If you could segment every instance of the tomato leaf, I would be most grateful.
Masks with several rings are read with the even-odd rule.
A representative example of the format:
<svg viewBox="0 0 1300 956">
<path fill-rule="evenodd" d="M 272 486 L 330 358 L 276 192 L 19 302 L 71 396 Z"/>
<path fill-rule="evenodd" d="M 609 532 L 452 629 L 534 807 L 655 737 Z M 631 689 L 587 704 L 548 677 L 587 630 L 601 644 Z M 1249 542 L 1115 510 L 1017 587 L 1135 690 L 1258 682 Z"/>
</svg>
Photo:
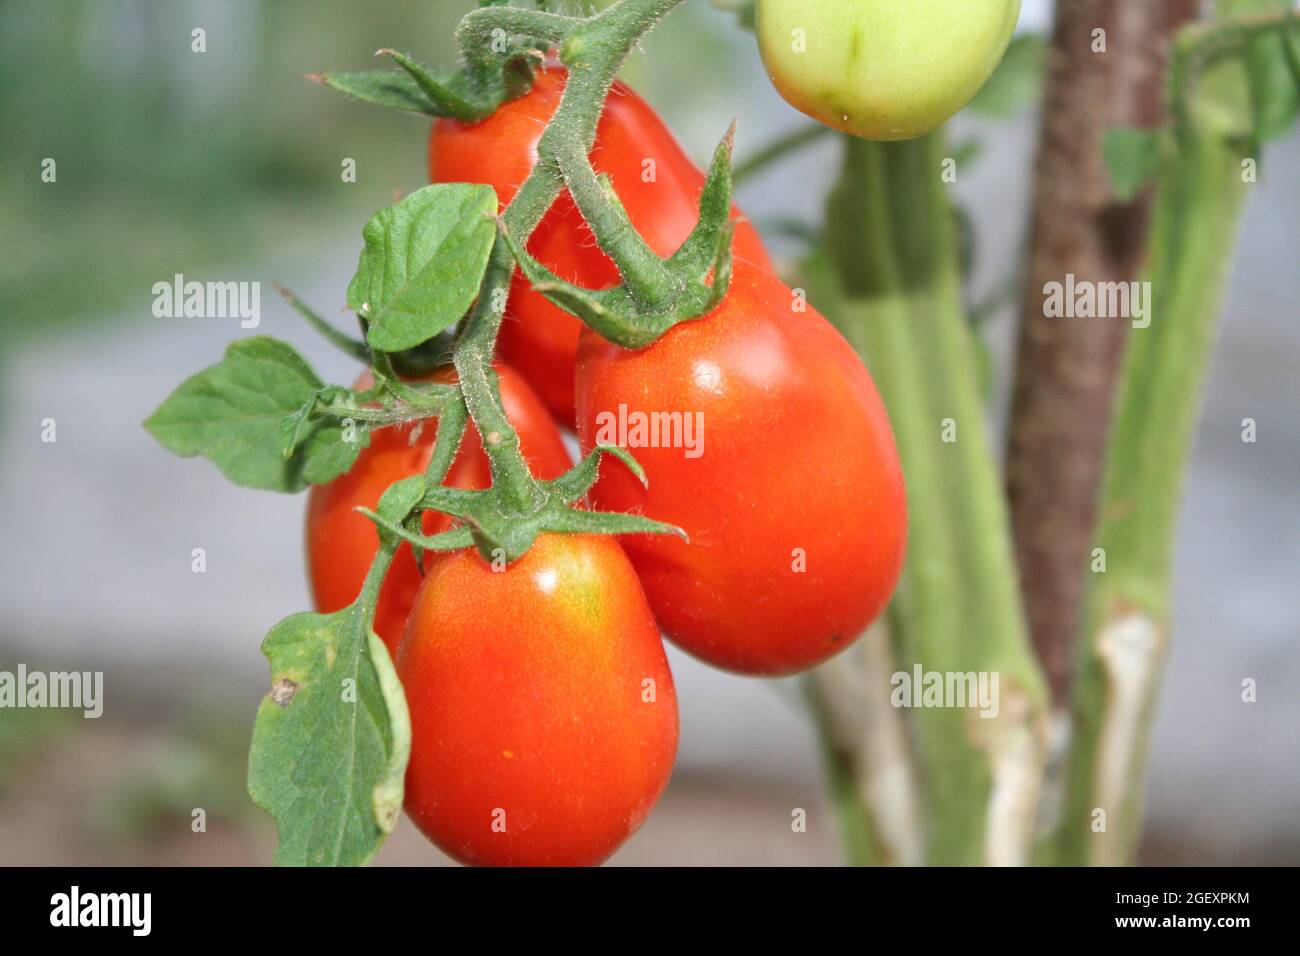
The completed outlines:
<svg viewBox="0 0 1300 956">
<path fill-rule="evenodd" d="M 485 118 L 492 110 L 461 96 L 454 81 L 441 80 L 430 73 L 427 68 L 405 55 L 389 48 L 378 52 L 391 57 L 410 77 L 432 106 L 434 115 L 455 118 L 465 122 L 473 122 Z"/>
<path fill-rule="evenodd" d="M 648 482 L 643 468 L 628 450 L 616 445 L 600 443 L 566 474 L 544 483 L 546 488 L 564 504 L 573 504 L 588 492 L 598 478 L 600 461 L 606 455 L 613 455 L 636 477 L 643 487 L 648 487 Z"/>
<path fill-rule="evenodd" d="M 285 619 L 268 634 L 262 649 L 271 665 L 271 690 L 258 709 L 250 754 L 248 789 L 254 801 L 274 816 L 279 839 L 277 865 L 362 865 L 371 859 L 396 822 L 402 803 L 404 774 L 410 746 L 410 722 L 403 691 L 384 644 L 372 633 L 355 605 L 332 615 L 298 614 Z"/>
<path fill-rule="evenodd" d="M 439 184 L 422 188 L 374 215 L 363 229 L 364 244 L 357 271 L 347 290 L 348 305 L 369 322 L 368 343 L 377 350 L 392 352 L 412 348 L 428 340 L 458 321 L 476 298 L 496 234 L 494 219 L 498 206 L 495 192 L 488 186 L 464 184 Z"/>
<path fill-rule="evenodd" d="M 499 58 L 500 73 L 484 81 L 482 77 L 472 79 L 464 68 L 441 77 L 411 58 L 393 49 L 382 49 L 376 53 L 392 57 L 402 72 L 387 70 L 315 73 L 307 74 L 306 78 L 360 100 L 382 106 L 439 117 L 450 117 L 466 122 L 477 122 L 490 116 L 502 102 L 522 95 L 530 89 L 533 81 L 533 60 L 538 43 L 522 39 Z"/>
<path fill-rule="evenodd" d="M 334 420 L 310 419 L 305 410 L 325 385 L 290 345 L 269 337 L 259 336 L 232 342 L 222 360 L 188 378 L 144 423 L 144 427 L 168 450 L 185 457 L 201 455 L 212 461 L 227 478 L 240 486 L 294 493 L 309 484 L 327 481 L 346 471 L 369 440 L 368 431 L 359 425 L 347 430 Z"/>
<path fill-rule="evenodd" d="M 402 110 L 437 115 L 434 105 L 409 73 L 395 70 L 372 70 L 364 71 L 310 74 L 308 78 L 362 101 Z"/>
<path fill-rule="evenodd" d="M 1102 145 L 1103 153 L 1117 198 L 1124 203 L 1134 198 L 1160 166 L 1161 131 L 1123 127 L 1107 129 Z"/>
<path fill-rule="evenodd" d="M 349 429 L 337 423 L 317 419 L 313 424 L 306 439 L 300 447 L 299 456 L 302 461 L 302 478 L 305 484 L 312 485 L 326 484 L 349 471 L 363 448 L 369 443 L 369 431 L 360 423 L 356 423 Z"/>
</svg>

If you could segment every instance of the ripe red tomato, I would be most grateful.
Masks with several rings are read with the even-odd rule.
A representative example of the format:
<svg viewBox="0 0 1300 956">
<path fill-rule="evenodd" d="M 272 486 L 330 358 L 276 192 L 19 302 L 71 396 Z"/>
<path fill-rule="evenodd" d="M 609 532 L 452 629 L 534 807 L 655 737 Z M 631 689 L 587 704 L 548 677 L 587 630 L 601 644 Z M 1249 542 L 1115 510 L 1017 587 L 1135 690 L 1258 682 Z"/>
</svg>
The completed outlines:
<svg viewBox="0 0 1300 956">
<path fill-rule="evenodd" d="M 613 537 L 543 534 L 519 561 L 498 572 L 473 549 L 438 557 L 431 564 L 410 617 L 396 663 L 412 716 L 412 744 L 406 779 L 405 809 L 423 833 L 446 852 L 464 863 L 487 865 L 595 865 L 604 860 L 642 824 L 670 777 L 678 740 L 678 716 L 674 686 L 659 632 L 631 565 Z"/>
<path fill-rule="evenodd" d="M 584 451 L 606 441 L 627 446 L 647 472 L 648 490 L 619 468 L 604 468 L 590 498 L 602 510 L 638 512 L 683 527 L 690 543 L 669 536 L 631 535 L 622 539 L 661 627 L 678 645 L 711 664 L 745 673 L 777 675 L 809 668 L 852 643 L 885 605 L 901 572 L 906 536 L 905 488 L 886 412 L 865 367 L 842 336 L 816 310 L 795 311 L 792 291 L 766 271 L 738 259 L 726 299 L 704 318 L 678 325 L 650 347 L 624 351 L 590 331 L 582 333 L 577 370 L 577 431 Z M 651 415 L 659 415 L 659 436 L 651 430 Z M 677 433 L 661 427 L 677 415 Z"/>
<path fill-rule="evenodd" d="M 309 580 L 317 610 L 330 613 L 351 604 L 357 598 L 379 543 L 374 523 L 353 509 L 363 506 L 374 510 L 383 492 L 392 484 L 426 469 L 437 432 L 436 422 L 426 422 L 417 435 L 412 427 L 388 427 L 376 431 L 350 471 L 327 485 L 313 487 L 308 496 L 306 536 Z M 519 434 L 522 451 L 536 477 L 553 478 L 563 474 L 572 464 L 557 428 L 541 401 L 518 374 L 499 362 L 496 367 L 505 413 Z M 373 627 L 394 655 L 422 577 L 409 545 L 402 544 L 383 584 Z M 489 464 L 476 431 L 470 424 L 445 482 L 458 488 L 485 488 L 491 485 Z M 427 535 L 445 530 L 451 522 L 447 516 L 431 511 L 422 516 Z M 455 371 L 448 366 L 430 377 L 441 382 L 455 382 Z M 367 371 L 353 388 L 369 388 L 373 380 Z"/>
<path fill-rule="evenodd" d="M 704 175 L 690 160 L 654 110 L 631 89 L 616 81 L 605 105 L 591 157 L 596 171 L 610 176 L 633 224 L 656 254 L 669 255 L 685 240 L 696 223 Z M 443 118 L 434 123 L 429 144 L 429 173 L 432 182 L 467 182 L 493 185 L 504 208 L 537 161 L 537 144 L 560 99 L 567 71 L 554 63 L 539 74 L 530 93 L 504 105 L 489 118 L 473 125 Z M 574 361 L 582 323 L 532 290 L 517 271 L 498 344 L 501 354 L 527 378 L 560 421 L 570 425 L 574 419 Z M 598 245 L 569 194 L 563 192 L 530 239 L 529 252 L 562 278 L 593 288 L 606 288 L 619 282 L 618 270 Z M 769 268 L 770 262 L 755 228 L 741 220 L 734 231 L 733 254 Z"/>
</svg>

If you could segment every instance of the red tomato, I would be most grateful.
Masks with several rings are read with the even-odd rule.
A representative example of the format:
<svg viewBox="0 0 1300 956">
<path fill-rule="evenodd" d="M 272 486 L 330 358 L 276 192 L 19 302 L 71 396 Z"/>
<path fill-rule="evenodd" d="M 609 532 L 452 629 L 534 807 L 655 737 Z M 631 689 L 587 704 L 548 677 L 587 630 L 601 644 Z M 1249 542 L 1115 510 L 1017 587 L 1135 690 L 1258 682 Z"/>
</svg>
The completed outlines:
<svg viewBox="0 0 1300 956">
<path fill-rule="evenodd" d="M 604 860 L 642 824 L 666 786 L 677 749 L 678 717 L 674 686 L 658 629 L 630 563 L 613 537 L 543 534 L 517 563 L 497 572 L 473 549 L 439 557 L 431 564 L 409 620 L 396 663 L 412 716 L 412 744 L 406 779 L 405 809 L 425 835 L 458 861 L 483 865 L 595 865 Z"/>
<path fill-rule="evenodd" d="M 307 501 L 306 536 L 309 579 L 317 610 L 330 613 L 351 604 L 357 597 L 379 544 L 374 523 L 353 509 L 362 506 L 375 509 L 382 494 L 392 483 L 423 471 L 428 465 L 437 431 L 436 422 L 429 421 L 417 433 L 413 427 L 388 427 L 376 431 L 350 471 L 327 485 L 312 487 Z M 500 391 L 507 416 L 519 434 L 522 451 L 536 477 L 553 478 L 565 473 L 571 463 L 557 427 L 536 395 L 516 372 L 497 363 Z M 373 628 L 394 654 L 422 577 L 409 545 L 403 544 L 396 554 L 381 590 Z M 447 476 L 446 484 L 461 488 L 485 488 L 491 485 L 489 464 L 476 431 L 469 425 L 457 456 Z M 430 535 L 448 528 L 449 517 L 430 510 L 423 515 L 424 531 Z M 455 382 L 454 370 L 446 368 L 430 377 L 443 382 Z M 367 371 L 353 388 L 367 389 L 373 381 Z"/>
<path fill-rule="evenodd" d="M 704 175 L 689 159 L 653 109 L 626 85 L 615 82 L 605 105 L 591 157 L 596 172 L 609 174 L 633 224 L 658 255 L 672 254 L 695 226 Z M 475 125 L 442 118 L 434 123 L 429 144 L 430 181 L 483 183 L 493 186 L 504 208 L 537 161 L 537 144 L 560 99 L 567 71 L 553 64 L 539 74 L 532 90 Z M 560 421 L 570 425 L 574 419 L 574 361 L 582 323 L 532 290 L 517 271 L 499 341 L 500 353 L 527 378 Z M 567 190 L 559 197 L 530 240 L 530 253 L 561 277 L 590 288 L 610 287 L 620 280 L 615 264 L 601 251 Z M 756 230 L 745 220 L 735 228 L 733 254 L 766 267 L 771 264 Z"/>
<path fill-rule="evenodd" d="M 623 469 L 605 466 L 590 498 L 602 510 L 638 512 L 680 526 L 689 534 L 689 544 L 670 536 L 630 535 L 623 540 L 661 627 L 678 645 L 711 664 L 745 673 L 777 675 L 809 668 L 852 643 L 884 606 L 900 575 L 906 539 L 906 500 L 900 466 L 885 410 L 864 365 L 841 335 L 815 310 L 795 311 L 792 291 L 766 271 L 737 260 L 726 300 L 708 316 L 678 325 L 652 346 L 636 351 L 623 350 L 587 330 L 579 346 L 577 376 L 577 430 L 584 452 L 600 441 L 625 445 L 644 467 L 650 485 L 645 489 Z M 675 434 L 661 425 L 675 414 L 680 425 Z M 660 434 L 648 429 L 654 414 L 660 414 Z"/>
</svg>

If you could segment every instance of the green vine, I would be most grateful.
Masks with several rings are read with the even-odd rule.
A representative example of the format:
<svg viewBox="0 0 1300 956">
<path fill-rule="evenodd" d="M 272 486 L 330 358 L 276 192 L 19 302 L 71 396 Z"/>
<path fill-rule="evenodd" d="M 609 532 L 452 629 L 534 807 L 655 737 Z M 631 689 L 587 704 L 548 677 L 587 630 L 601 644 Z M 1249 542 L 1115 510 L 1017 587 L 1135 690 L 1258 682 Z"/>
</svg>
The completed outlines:
<svg viewBox="0 0 1300 956">
<path fill-rule="evenodd" d="M 596 176 L 589 159 L 603 105 L 618 69 L 640 38 L 683 0 L 622 0 L 589 17 L 560 16 L 545 2 L 532 11 L 488 2 L 465 16 L 456 34 L 466 67 L 437 78 L 409 56 L 386 49 L 398 71 L 315 74 L 313 79 L 360 98 L 403 109 L 473 121 L 527 90 L 547 48 L 555 47 L 569 76 L 559 105 L 540 141 L 538 162 L 501 215 L 489 187 L 460 184 L 426 186 L 372 217 L 347 299 L 360 320 L 364 342 L 340 333 L 287 290 L 280 290 L 291 306 L 340 350 L 370 363 L 375 385 L 359 391 L 324 384 L 290 346 L 261 337 L 234 343 L 224 360 L 190 378 L 144 424 L 161 443 L 181 455 L 206 455 L 238 484 L 287 492 L 330 481 L 349 469 L 375 429 L 435 418 L 438 430 L 428 468 L 388 488 L 376 509 L 362 512 L 375 523 L 382 543 L 355 604 L 333 615 L 297 614 L 274 628 L 263 647 L 272 667 L 272 690 L 259 711 L 250 761 L 249 792 L 277 819 L 281 863 L 341 864 L 368 861 L 396 819 L 409 737 L 404 699 L 386 652 L 371 631 L 380 588 L 398 546 L 408 541 L 418 554 L 475 547 L 490 559 L 518 560 L 542 531 L 618 534 L 639 532 L 682 534 L 681 530 L 639 515 L 604 513 L 575 507 L 596 479 L 601 458 L 613 454 L 644 481 L 638 464 L 622 449 L 600 446 L 558 480 L 540 481 L 531 476 L 502 401 L 492 360 L 516 261 L 533 276 L 545 273 L 523 248 L 562 190 L 567 188 L 625 280 L 616 290 L 585 290 L 544 275 L 543 291 L 611 334 L 647 344 L 673 326 L 710 310 L 728 287 L 731 222 L 730 135 L 723 141 L 702 197 L 700 223 L 676 255 L 661 260 L 637 234 L 609 183 Z M 466 491 L 442 485 L 471 422 L 489 459 L 492 483 L 485 491 Z M 408 383 L 398 374 L 451 351 L 456 384 Z M 453 529 L 429 537 L 422 533 L 421 513 L 431 508 L 457 519 Z M 352 706 L 339 707 L 337 681 L 348 684 Z"/>
</svg>

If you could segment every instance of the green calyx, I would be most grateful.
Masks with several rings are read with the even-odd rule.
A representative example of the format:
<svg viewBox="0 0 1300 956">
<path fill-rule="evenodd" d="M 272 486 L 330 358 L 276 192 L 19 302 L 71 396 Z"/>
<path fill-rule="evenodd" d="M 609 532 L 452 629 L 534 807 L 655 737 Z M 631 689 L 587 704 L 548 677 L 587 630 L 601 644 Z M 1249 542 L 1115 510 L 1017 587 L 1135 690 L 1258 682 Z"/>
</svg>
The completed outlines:
<svg viewBox="0 0 1300 956">
<path fill-rule="evenodd" d="M 395 109 L 475 123 L 489 116 L 504 103 L 528 93 L 532 86 L 535 68 L 548 48 L 563 41 L 581 19 L 564 16 L 543 9 L 524 10 L 491 3 L 465 16 L 456 33 L 465 63 L 460 69 L 438 76 L 410 56 L 385 47 L 375 54 L 390 57 L 398 69 L 308 74 L 307 78 L 360 100 Z"/>
<path fill-rule="evenodd" d="M 585 154 L 561 153 L 558 164 L 601 246 L 618 266 L 624 282 L 610 289 L 590 290 L 562 279 L 529 254 L 524 243 L 511 234 L 505 219 L 498 220 L 501 234 L 532 287 L 565 311 L 574 314 L 608 340 L 626 348 L 642 348 L 651 344 L 677 324 L 710 313 L 726 295 L 731 273 L 732 207 L 731 159 L 735 128 L 734 123 L 715 151 L 699 202 L 699 219 L 691 233 L 672 256 L 662 260 L 648 251 L 634 228 L 607 177 L 596 177 Z"/>
<path fill-rule="evenodd" d="M 567 533 L 610 534 L 645 533 L 674 534 L 686 540 L 686 533 L 678 527 L 632 514 L 581 510 L 575 507 L 597 479 L 601 457 L 612 455 L 625 464 L 645 484 L 644 471 L 624 449 L 603 445 L 596 448 L 568 473 L 553 480 L 536 482 L 540 493 L 526 510 L 515 505 L 496 487 L 483 490 L 466 490 L 430 484 L 425 477 L 417 476 L 393 486 L 395 498 L 381 504 L 378 512 L 362 508 L 357 510 L 374 522 L 382 535 L 408 542 L 418 551 L 450 552 L 474 545 L 486 560 L 512 562 L 525 554 L 538 535 L 547 531 Z M 420 532 L 420 514 L 427 509 L 449 514 L 459 522 L 455 528 L 430 536 Z M 391 506 L 392 500 L 406 503 L 405 511 Z"/>
</svg>

